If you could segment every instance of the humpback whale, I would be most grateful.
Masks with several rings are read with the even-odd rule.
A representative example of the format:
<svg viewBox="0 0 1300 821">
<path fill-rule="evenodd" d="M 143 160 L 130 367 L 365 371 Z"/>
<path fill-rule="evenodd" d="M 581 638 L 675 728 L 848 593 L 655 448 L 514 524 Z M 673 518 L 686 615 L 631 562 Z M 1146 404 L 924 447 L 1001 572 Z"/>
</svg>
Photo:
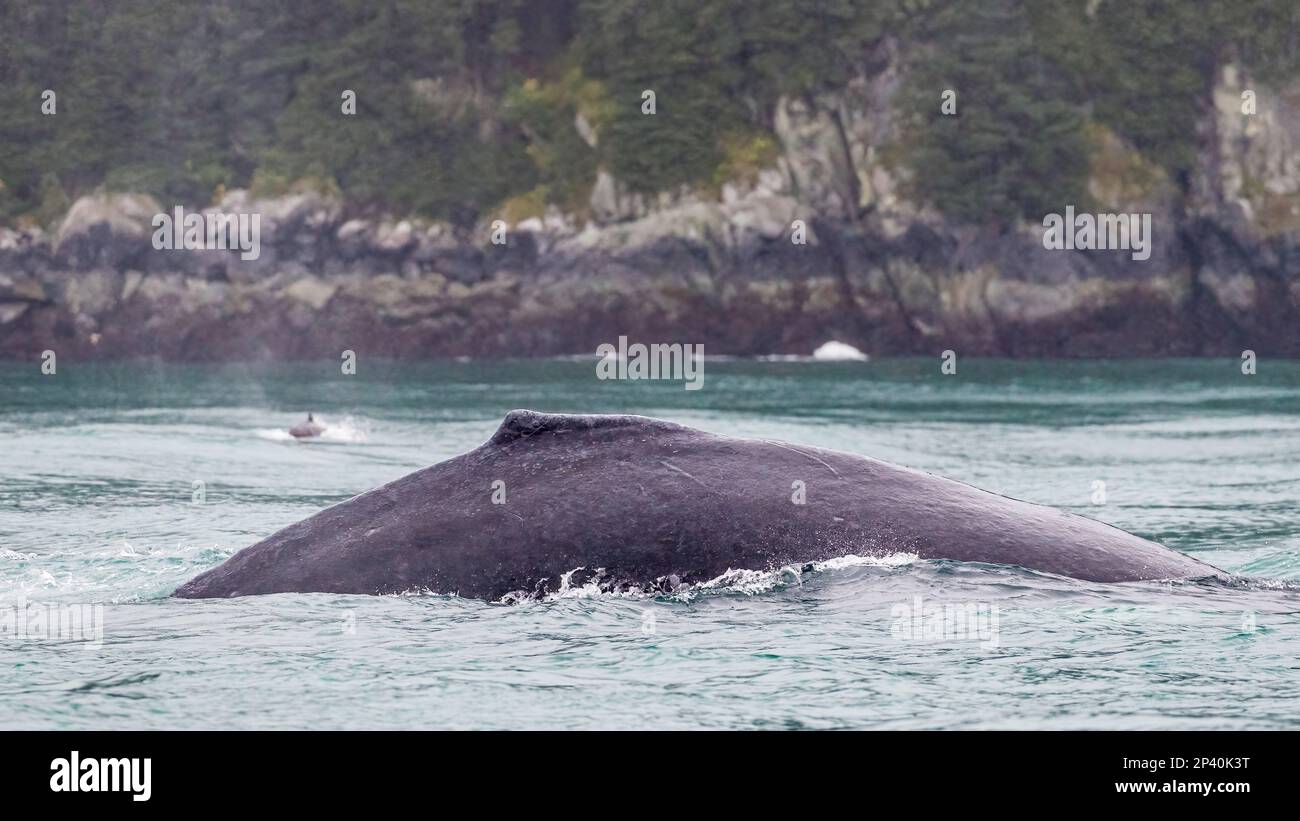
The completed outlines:
<svg viewBox="0 0 1300 821">
<path fill-rule="evenodd" d="M 173 595 L 185 598 L 227 597 L 284 592 L 393 593 L 418 590 L 498 601 L 556 592 L 575 570 L 605 589 L 663 590 L 716 578 L 730 569 L 770 569 L 850 555 L 917 554 L 920 558 L 1012 565 L 1089 581 L 1114 582 L 1223 576 L 1222 571 L 1171 549 L 1088 518 L 990 493 L 966 484 L 867 457 L 783 442 L 718 435 L 643 416 L 551 414 L 520 410 L 510 412 L 490 440 L 478 448 L 349 499 L 277 532 L 182 585 Z"/>
<path fill-rule="evenodd" d="M 308 413 L 306 421 L 297 425 L 291 427 L 289 430 L 290 435 L 298 439 L 319 437 L 324 431 L 324 427 L 315 421 L 312 413 Z"/>
</svg>

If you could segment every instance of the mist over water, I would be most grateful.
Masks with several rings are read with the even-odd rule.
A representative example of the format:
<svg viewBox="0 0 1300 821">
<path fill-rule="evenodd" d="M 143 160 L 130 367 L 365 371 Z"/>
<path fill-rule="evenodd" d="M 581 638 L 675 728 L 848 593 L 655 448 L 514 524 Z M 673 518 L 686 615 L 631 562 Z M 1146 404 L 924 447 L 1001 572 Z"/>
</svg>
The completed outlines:
<svg viewBox="0 0 1300 821">
<path fill-rule="evenodd" d="M 257 366 L 60 363 L 57 376 L 42 376 L 38 364 L 0 366 L 0 613 L 35 604 L 103 604 L 103 642 L 20 639 L 0 631 L 0 728 L 682 728 L 803 727 L 918 728 L 1283 728 L 1300 724 L 1300 363 L 1263 361 L 1255 376 L 1243 376 L 1235 361 L 1035 362 L 961 361 L 957 376 L 940 376 L 937 359 L 832 363 L 707 361 L 705 389 L 686 392 L 680 382 L 597 381 L 594 362 L 361 363 L 355 376 L 341 376 L 336 362 Z M 550 411 L 644 413 L 725 434 L 779 439 L 861 453 L 1095 518 L 1171 546 L 1246 578 L 1225 585 L 1190 582 L 1102 585 L 1009 568 L 895 558 L 801 569 L 745 568 L 709 587 L 663 599 L 574 593 L 512 606 L 431 595 L 376 597 L 314 594 L 185 601 L 166 598 L 176 586 L 243 547 L 322 508 L 483 443 L 510 408 Z M 898 613 L 962 602 L 997 610 L 996 638 L 910 636 Z M 297 442 L 283 432 L 311 411 L 332 430 L 321 441 Z"/>
</svg>

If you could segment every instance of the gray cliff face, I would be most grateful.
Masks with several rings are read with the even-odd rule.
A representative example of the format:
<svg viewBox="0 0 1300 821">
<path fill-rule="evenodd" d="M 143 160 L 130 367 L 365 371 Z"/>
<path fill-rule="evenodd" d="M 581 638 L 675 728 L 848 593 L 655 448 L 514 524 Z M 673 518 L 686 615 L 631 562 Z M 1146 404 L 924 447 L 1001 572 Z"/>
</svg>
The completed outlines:
<svg viewBox="0 0 1300 821">
<path fill-rule="evenodd" d="M 101 193 L 78 199 L 56 230 L 0 228 L 0 358 L 31 359 L 47 348 L 85 358 L 156 357 L 188 361 L 334 357 L 345 348 L 391 357 L 518 356 L 587 353 L 622 334 L 642 340 L 700 342 L 717 354 L 805 353 L 832 337 L 877 354 L 934 354 L 949 348 L 971 355 L 1055 356 L 1234 355 L 1249 347 L 1261 354 L 1300 356 L 1300 82 L 1269 89 L 1236 64 L 1224 65 L 1204 108 L 1197 168 L 1191 179 L 1177 183 L 1111 133 L 1095 128 L 1089 195 L 1102 209 L 1152 214 L 1153 244 L 1150 260 L 1138 262 L 1122 251 L 1047 251 L 1036 222 L 996 230 L 954 223 L 933 206 L 908 199 L 908 170 L 893 159 L 899 138 L 894 105 L 901 63 L 886 42 L 872 69 L 836 92 L 779 102 L 773 124 L 782 148 L 775 165 L 713 193 L 683 190 L 651 198 L 629 194 L 607 171 L 599 172 L 586 221 L 555 211 L 508 226 L 505 245 L 491 243 L 492 217 L 470 230 L 411 218 L 359 216 L 335 198 L 308 190 L 268 200 L 233 190 L 208 211 L 260 213 L 261 255 L 244 261 L 236 251 L 155 251 L 151 218 L 174 207 L 143 195 Z M 1240 112 L 1241 90 L 1250 87 L 1262 102 L 1252 117 Z M 791 242 L 796 219 L 807 225 L 807 245 Z"/>
</svg>

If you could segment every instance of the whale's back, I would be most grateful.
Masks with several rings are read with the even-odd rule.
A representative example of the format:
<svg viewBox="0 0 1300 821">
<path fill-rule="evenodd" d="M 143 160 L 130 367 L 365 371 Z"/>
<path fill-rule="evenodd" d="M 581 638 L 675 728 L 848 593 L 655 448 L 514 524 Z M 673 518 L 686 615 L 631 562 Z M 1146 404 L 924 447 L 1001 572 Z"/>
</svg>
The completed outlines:
<svg viewBox="0 0 1300 821">
<path fill-rule="evenodd" d="M 1212 575 L 1218 571 L 1191 558 L 1094 520 L 982 491 L 965 484 L 853 454 L 777 442 L 715 435 L 661 420 L 641 416 L 550 414 L 513 410 L 484 446 L 340 503 L 268 537 L 178 589 L 178 597 L 205 597 L 293 591 L 380 593 L 419 589 L 495 600 L 513 592 L 537 593 L 557 589 L 564 573 L 583 567 L 617 584 L 653 585 L 664 580 L 699 582 L 732 569 L 761 569 L 840 556 L 915 553 L 924 558 L 1011 564 L 1088 580 L 1115 581 Z"/>
</svg>

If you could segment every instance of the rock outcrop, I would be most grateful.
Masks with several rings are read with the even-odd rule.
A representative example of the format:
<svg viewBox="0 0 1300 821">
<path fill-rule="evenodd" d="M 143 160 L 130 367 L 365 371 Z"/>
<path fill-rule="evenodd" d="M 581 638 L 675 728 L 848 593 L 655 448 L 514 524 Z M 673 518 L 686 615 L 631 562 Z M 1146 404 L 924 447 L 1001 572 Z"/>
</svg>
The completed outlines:
<svg viewBox="0 0 1300 821">
<path fill-rule="evenodd" d="M 185 360 L 337 357 L 345 348 L 385 357 L 524 356 L 587 353 L 622 334 L 636 339 L 703 343 L 712 354 L 754 355 L 809 352 L 832 337 L 872 354 L 935 354 L 947 348 L 971 355 L 1046 356 L 1234 355 L 1249 347 L 1262 355 L 1300 356 L 1300 82 L 1274 90 L 1252 80 L 1243 66 L 1225 65 L 1206 107 L 1196 174 L 1176 182 L 1114 134 L 1090 125 L 1093 154 L 1088 190 L 1098 209 L 1152 214 L 1154 237 L 1150 259 L 1136 262 L 1124 251 L 1048 251 L 1038 223 L 991 228 L 952 223 L 933 205 L 908 199 L 908 169 L 898 163 L 894 100 L 900 81 L 899 62 L 886 42 L 874 68 L 835 93 L 780 101 L 773 126 L 782 150 L 774 166 L 712 192 L 682 190 L 652 198 L 630 194 L 605 170 L 598 174 L 586 220 L 554 210 L 506 227 L 503 244 L 493 243 L 493 216 L 474 228 L 356 212 L 336 197 L 307 189 L 269 200 L 232 190 L 206 212 L 260 214 L 260 256 L 244 261 L 236 250 L 155 250 L 150 220 L 173 205 L 132 194 L 98 194 L 77 200 L 56 230 L 0 228 L 0 358 L 30 359 L 46 348 L 84 358 L 156 357 Z M 1256 114 L 1241 112 L 1245 88 L 1255 92 Z"/>
</svg>

